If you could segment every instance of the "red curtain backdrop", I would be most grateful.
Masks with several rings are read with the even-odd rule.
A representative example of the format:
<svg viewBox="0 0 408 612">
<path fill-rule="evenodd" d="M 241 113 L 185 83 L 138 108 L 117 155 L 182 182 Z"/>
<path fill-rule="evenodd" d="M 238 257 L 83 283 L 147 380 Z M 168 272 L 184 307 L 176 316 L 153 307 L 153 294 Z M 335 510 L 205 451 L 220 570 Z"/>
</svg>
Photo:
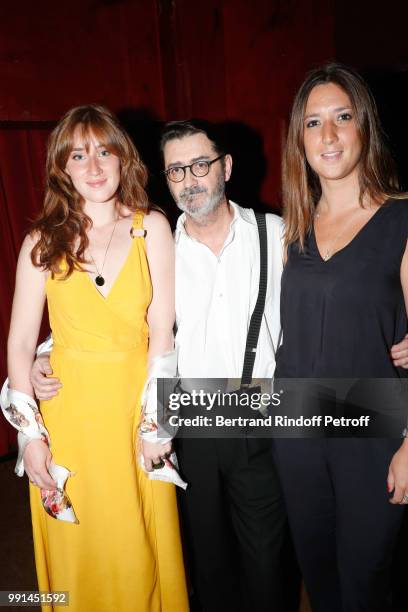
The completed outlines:
<svg viewBox="0 0 408 612">
<path fill-rule="evenodd" d="M 279 201 L 280 156 L 292 95 L 307 69 L 334 57 L 334 37 L 333 2 L 325 0 L 208 0 L 204 4 L 184 0 L 71 0 L 67 5 L 47 0 L 27 2 L 2 2 L 0 9 L 0 285 L 0 380 L 4 379 L 6 372 L 5 354 L 16 261 L 23 235 L 41 203 L 45 142 L 51 125 L 71 106 L 92 102 L 102 103 L 125 117 L 146 118 L 151 122 L 197 116 L 230 123 L 254 142 L 259 152 L 259 163 L 249 171 L 245 161 L 246 145 L 237 141 L 235 175 L 240 178 L 241 193 L 246 193 L 242 205 L 251 205 L 253 193 L 266 204 L 277 205 Z M 14 439 L 4 420 L 0 420 L 0 456 L 10 450 Z M 149 134 L 143 133 L 145 149 L 149 149 Z M 138 144 L 138 129 L 133 136 Z"/>
<path fill-rule="evenodd" d="M 1 259 L 0 272 L 0 341 L 1 345 L 0 356 L 0 379 L 4 380 L 6 373 L 6 354 L 5 350 L 11 304 L 14 287 L 14 274 L 19 247 L 30 222 L 34 217 L 40 206 L 43 188 L 42 180 L 46 142 L 49 131 L 46 126 L 41 127 L 29 126 L 0 127 L 0 212 Z M 15 439 L 14 430 L 2 419 L 0 430 L 0 456 L 8 452 L 13 446 Z M 27 294 L 27 309 L 30 304 L 30 296 Z"/>
</svg>

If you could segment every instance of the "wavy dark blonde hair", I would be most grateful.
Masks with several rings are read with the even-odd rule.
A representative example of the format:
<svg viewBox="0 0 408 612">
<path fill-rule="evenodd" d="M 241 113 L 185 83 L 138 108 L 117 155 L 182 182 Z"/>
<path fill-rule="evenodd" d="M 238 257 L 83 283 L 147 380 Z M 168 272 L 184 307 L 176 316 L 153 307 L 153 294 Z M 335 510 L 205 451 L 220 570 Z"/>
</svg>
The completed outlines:
<svg viewBox="0 0 408 612">
<path fill-rule="evenodd" d="M 84 255 L 89 243 L 86 233 L 93 223 L 83 210 L 83 199 L 73 186 L 71 179 L 65 170 L 68 159 L 74 145 L 74 131 L 79 127 L 82 133 L 86 150 L 88 151 L 91 134 L 111 153 L 120 159 L 120 182 L 116 197 L 117 209 L 122 205 L 132 211 L 149 209 L 148 197 L 145 190 L 148 174 L 135 146 L 114 115 L 106 108 L 96 105 L 87 105 L 74 108 L 67 112 L 50 135 L 48 145 L 46 167 L 46 188 L 43 209 L 31 228 L 31 234 L 39 237 L 31 253 L 31 258 L 34 265 L 50 271 L 52 275 L 60 271 L 59 264 L 64 259 L 67 265 L 65 279 L 76 269 L 81 269 L 83 264 L 87 263 Z"/>
<path fill-rule="evenodd" d="M 367 85 L 360 75 L 352 69 L 337 63 L 330 63 L 309 73 L 295 96 L 291 114 L 287 140 L 283 156 L 282 173 L 282 184 L 285 227 L 285 246 L 297 241 L 303 250 L 305 238 L 312 227 L 315 208 L 321 196 L 321 187 L 319 178 L 307 162 L 304 146 L 304 116 L 309 95 L 314 87 L 329 83 L 335 83 L 349 96 L 354 113 L 362 147 L 359 169 L 360 202 L 362 206 L 364 197 L 368 195 L 371 199 L 380 204 L 390 197 L 401 197 L 395 165 L 385 141 L 385 136 L 381 126 L 375 101 Z"/>
</svg>

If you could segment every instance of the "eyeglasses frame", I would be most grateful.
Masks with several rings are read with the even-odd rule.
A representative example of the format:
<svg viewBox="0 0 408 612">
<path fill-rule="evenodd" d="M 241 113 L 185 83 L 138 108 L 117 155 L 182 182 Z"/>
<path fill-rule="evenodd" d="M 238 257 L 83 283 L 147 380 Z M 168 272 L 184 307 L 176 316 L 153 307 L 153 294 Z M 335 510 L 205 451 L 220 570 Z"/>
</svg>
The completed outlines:
<svg viewBox="0 0 408 612">
<path fill-rule="evenodd" d="M 209 161 L 207 160 L 198 160 L 190 164 L 182 166 L 173 166 L 163 171 L 163 172 L 168 180 L 175 183 L 179 183 L 183 181 L 186 175 L 186 169 L 189 168 L 192 175 L 198 178 L 202 178 L 208 175 L 210 171 L 212 164 L 226 156 L 226 152 L 214 159 Z M 199 161 L 205 162 L 208 166 L 208 170 L 205 174 L 201 175 L 197 175 L 193 172 L 192 168 L 195 164 L 201 162 Z M 175 169 L 182 169 L 184 173 L 182 178 L 178 181 L 173 180 L 168 176 L 170 172 Z"/>
</svg>

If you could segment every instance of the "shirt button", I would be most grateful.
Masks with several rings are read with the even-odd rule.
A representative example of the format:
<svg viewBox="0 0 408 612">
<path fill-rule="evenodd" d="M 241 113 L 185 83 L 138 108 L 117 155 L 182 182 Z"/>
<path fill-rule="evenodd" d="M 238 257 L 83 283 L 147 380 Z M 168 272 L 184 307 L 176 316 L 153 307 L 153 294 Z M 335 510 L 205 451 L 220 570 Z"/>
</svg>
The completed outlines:
<svg viewBox="0 0 408 612">
<path fill-rule="evenodd" d="M 223 293 L 220 293 L 219 296 L 220 298 L 223 297 Z"/>
</svg>

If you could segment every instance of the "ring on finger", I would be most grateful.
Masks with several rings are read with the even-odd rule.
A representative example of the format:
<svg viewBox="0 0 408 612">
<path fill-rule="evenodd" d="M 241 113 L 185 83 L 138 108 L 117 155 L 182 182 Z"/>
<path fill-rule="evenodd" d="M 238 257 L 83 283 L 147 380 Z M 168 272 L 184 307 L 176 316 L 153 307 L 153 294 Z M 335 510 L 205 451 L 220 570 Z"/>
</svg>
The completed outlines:
<svg viewBox="0 0 408 612">
<path fill-rule="evenodd" d="M 159 457 L 159 461 L 156 463 L 152 462 L 152 468 L 155 469 L 161 469 L 165 465 L 164 461 L 162 457 Z"/>
<path fill-rule="evenodd" d="M 402 503 L 407 503 L 408 505 L 408 493 L 404 493 L 402 500 Z"/>
</svg>

